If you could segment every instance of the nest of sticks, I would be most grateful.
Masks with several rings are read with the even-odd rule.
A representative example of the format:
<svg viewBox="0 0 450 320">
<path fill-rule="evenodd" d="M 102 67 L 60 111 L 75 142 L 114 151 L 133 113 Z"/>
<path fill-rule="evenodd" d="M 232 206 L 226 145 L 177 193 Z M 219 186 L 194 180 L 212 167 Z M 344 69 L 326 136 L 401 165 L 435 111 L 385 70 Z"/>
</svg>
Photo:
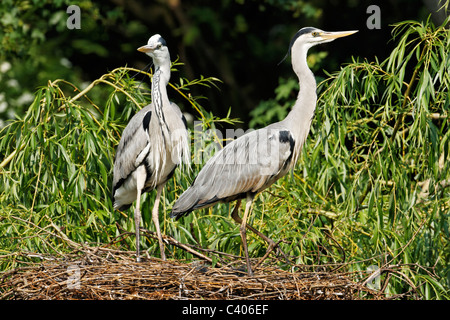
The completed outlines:
<svg viewBox="0 0 450 320">
<path fill-rule="evenodd" d="M 278 299 L 286 300 L 337 299 L 341 300 L 360 299 L 363 293 L 369 293 L 369 289 L 354 282 L 346 274 L 319 272 L 293 273 L 274 268 L 259 268 L 253 277 L 248 277 L 244 272 L 229 268 L 212 268 L 200 263 L 184 263 L 152 259 L 137 264 L 133 258 L 121 258 L 114 261 L 99 261 L 87 263 L 82 261 L 74 261 L 59 263 L 45 263 L 12 271 L 2 277 L 0 284 L 0 299 L 44 300 L 53 299 L 93 299 L 97 300 L 126 299 L 153 299 L 157 300 L 178 299 Z"/>
<path fill-rule="evenodd" d="M 23 261 L 22 267 L 0 273 L 0 299 L 39 300 L 56 299 L 111 300 L 142 299 L 165 300 L 175 299 L 180 300 L 198 299 L 211 300 L 243 300 L 247 299 L 274 300 L 316 300 L 320 299 L 337 300 L 370 299 L 386 299 L 386 295 L 365 286 L 370 279 L 366 274 L 366 280 L 357 273 L 340 272 L 338 267 L 328 271 L 324 265 L 310 272 L 307 266 L 293 266 L 289 272 L 278 267 L 280 261 L 269 256 L 269 251 L 262 259 L 251 261 L 255 265 L 253 278 L 247 275 L 242 257 L 186 245 L 166 235 L 162 236 L 167 245 L 171 245 L 187 251 L 200 259 L 191 262 L 171 260 L 166 261 L 148 256 L 141 262 L 135 262 L 135 252 L 112 249 L 108 247 L 93 247 L 73 242 L 55 226 L 56 236 L 60 238 L 73 250 L 68 253 L 60 253 L 56 255 L 31 253 L 15 253 L 16 261 Z M 157 238 L 153 232 L 143 229 L 147 236 Z M 215 256 L 214 262 L 211 255 Z"/>
<path fill-rule="evenodd" d="M 57 299 L 91 299 L 100 300 L 145 299 L 163 300 L 174 299 L 203 299 L 212 300 L 219 299 L 302 300 L 330 299 L 347 300 L 366 298 L 382 300 L 383 296 L 361 284 L 352 280 L 352 274 L 333 272 L 293 272 L 285 271 L 273 266 L 261 266 L 254 271 L 254 276 L 250 278 L 242 268 L 229 266 L 213 267 L 207 262 L 199 260 L 193 262 L 165 261 L 155 258 L 148 258 L 138 264 L 131 252 L 85 252 L 79 250 L 63 259 L 46 259 L 46 261 L 8 271 L 0 275 L 0 299 L 40 300 Z"/>
</svg>

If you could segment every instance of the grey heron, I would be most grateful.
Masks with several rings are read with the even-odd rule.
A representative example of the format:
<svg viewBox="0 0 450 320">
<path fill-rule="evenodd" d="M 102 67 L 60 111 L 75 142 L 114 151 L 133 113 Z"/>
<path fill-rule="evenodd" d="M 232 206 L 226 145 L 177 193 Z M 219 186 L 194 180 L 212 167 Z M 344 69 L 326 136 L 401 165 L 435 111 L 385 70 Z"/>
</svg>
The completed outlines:
<svg viewBox="0 0 450 320">
<path fill-rule="evenodd" d="M 294 167 L 309 132 L 311 123 L 316 107 L 316 82 L 313 74 L 307 64 L 307 55 L 308 49 L 315 45 L 332 41 L 337 38 L 350 35 L 358 31 L 326 32 L 316 28 L 306 27 L 299 30 L 291 40 L 287 56 L 291 53 L 292 67 L 298 78 L 300 87 L 296 102 L 285 119 L 258 130 L 252 131 L 227 144 L 224 148 L 217 152 L 203 167 L 191 185 L 178 199 L 172 209 L 171 216 L 177 219 L 188 214 L 194 210 L 209 207 L 219 202 L 228 202 L 238 200 L 231 216 L 240 226 L 240 233 L 245 254 L 248 274 L 253 275 L 247 247 L 246 234 L 246 229 L 251 230 L 268 243 L 269 247 L 268 251 L 275 246 L 275 242 L 246 223 L 251 211 L 252 201 L 257 193 L 261 192 L 283 176 Z M 245 211 L 242 219 L 237 215 L 242 199 L 246 199 Z"/>
<path fill-rule="evenodd" d="M 151 88 L 151 103 L 134 115 L 124 130 L 117 148 L 114 164 L 113 181 L 113 194 L 114 208 L 122 211 L 128 209 L 136 199 L 134 216 L 136 239 L 136 260 L 140 262 L 140 235 L 139 231 L 141 218 L 140 207 L 141 194 L 156 189 L 156 195 L 152 212 L 152 219 L 156 229 L 162 259 L 165 260 L 164 246 L 159 225 L 159 204 L 162 191 L 167 180 L 171 178 L 177 165 L 181 163 L 189 164 L 190 160 L 190 145 L 186 123 L 183 115 L 178 106 L 169 100 L 166 88 L 170 78 L 170 70 L 171 64 L 169 51 L 165 40 L 158 33 L 149 38 L 147 45 L 141 46 L 137 50 L 145 53 L 153 59 L 154 69 Z"/>
</svg>

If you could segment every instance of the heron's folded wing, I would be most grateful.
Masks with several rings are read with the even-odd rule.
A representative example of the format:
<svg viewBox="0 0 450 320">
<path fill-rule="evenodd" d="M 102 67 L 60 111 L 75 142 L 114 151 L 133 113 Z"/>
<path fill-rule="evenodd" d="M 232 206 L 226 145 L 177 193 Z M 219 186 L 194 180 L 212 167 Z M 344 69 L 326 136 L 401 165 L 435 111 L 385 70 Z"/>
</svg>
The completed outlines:
<svg viewBox="0 0 450 320">
<path fill-rule="evenodd" d="M 256 193 L 266 188 L 280 177 L 285 174 L 286 165 L 292 156 L 293 146 L 293 139 L 289 132 L 285 130 L 263 128 L 249 133 L 235 140 L 229 144 L 210 159 L 198 175 L 193 185 L 195 188 L 199 197 L 198 204 L 205 203 L 215 200 L 217 201 L 243 197 L 249 192 Z"/>
<path fill-rule="evenodd" d="M 113 191 L 113 195 L 115 190 L 119 188 L 122 183 L 130 176 L 143 161 L 150 148 L 150 142 L 148 134 L 148 128 L 150 123 L 151 113 L 149 105 L 138 112 L 130 121 L 124 130 L 116 152 L 114 164 Z"/>
</svg>

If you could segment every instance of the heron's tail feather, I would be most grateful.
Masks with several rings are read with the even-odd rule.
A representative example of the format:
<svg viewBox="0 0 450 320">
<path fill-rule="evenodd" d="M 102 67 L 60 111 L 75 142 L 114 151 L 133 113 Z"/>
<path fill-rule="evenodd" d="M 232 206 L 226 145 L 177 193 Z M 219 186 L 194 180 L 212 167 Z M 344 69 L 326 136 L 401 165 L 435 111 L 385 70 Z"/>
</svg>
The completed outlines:
<svg viewBox="0 0 450 320">
<path fill-rule="evenodd" d="M 171 218 L 175 218 L 177 220 L 182 217 L 189 214 L 190 212 L 194 210 L 199 201 L 199 198 L 197 192 L 195 188 L 191 186 L 183 193 L 175 203 L 170 214 Z"/>
</svg>

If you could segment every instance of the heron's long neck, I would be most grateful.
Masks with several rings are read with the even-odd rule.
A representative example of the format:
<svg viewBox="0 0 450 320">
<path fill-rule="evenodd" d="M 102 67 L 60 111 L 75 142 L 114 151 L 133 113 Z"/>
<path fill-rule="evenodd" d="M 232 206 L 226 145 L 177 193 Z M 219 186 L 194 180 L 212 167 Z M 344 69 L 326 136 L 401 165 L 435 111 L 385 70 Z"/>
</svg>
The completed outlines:
<svg viewBox="0 0 450 320">
<path fill-rule="evenodd" d="M 162 135 L 164 138 L 168 134 L 170 130 L 166 121 L 165 108 L 170 105 L 167 93 L 167 85 L 169 81 L 170 77 L 170 61 L 168 64 L 156 65 L 155 71 L 152 80 L 152 103 L 154 107 L 154 110 L 158 119 Z"/>
<path fill-rule="evenodd" d="M 156 110 L 162 110 L 165 105 L 168 105 L 169 101 L 167 93 L 167 85 L 170 79 L 170 66 L 164 65 L 157 65 L 152 79 L 152 101 L 154 104 Z"/>
<path fill-rule="evenodd" d="M 299 53 L 293 51 L 292 60 L 292 66 L 299 79 L 300 90 L 295 103 L 285 120 L 297 141 L 301 141 L 302 145 L 306 137 L 309 132 L 311 121 L 313 117 L 316 106 L 317 97 L 316 90 L 316 82 L 313 74 L 307 65 L 307 50 L 300 50 Z"/>
</svg>

